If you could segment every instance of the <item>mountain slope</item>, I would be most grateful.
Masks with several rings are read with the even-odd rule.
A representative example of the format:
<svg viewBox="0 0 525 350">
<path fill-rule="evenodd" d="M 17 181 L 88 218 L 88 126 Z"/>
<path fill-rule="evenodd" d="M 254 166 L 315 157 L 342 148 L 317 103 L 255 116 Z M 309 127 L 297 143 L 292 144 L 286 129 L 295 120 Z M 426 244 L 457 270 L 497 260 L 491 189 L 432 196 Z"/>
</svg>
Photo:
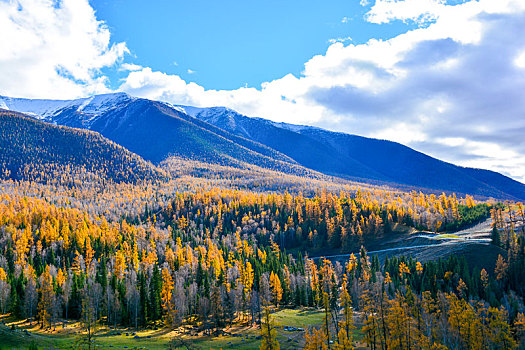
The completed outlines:
<svg viewBox="0 0 525 350">
<path fill-rule="evenodd" d="M 324 130 L 319 128 L 281 123 L 277 123 L 258 118 L 249 118 L 227 108 L 199 108 L 180 106 L 178 107 L 197 118 L 213 124 L 226 130 L 269 146 L 291 157 L 300 164 L 323 173 L 366 180 L 376 180 L 385 182 L 430 189 L 465 193 L 489 197 L 513 199 L 525 199 L 525 185 L 500 174 L 485 170 L 460 167 L 431 157 L 398 143 Z"/>
<path fill-rule="evenodd" d="M 514 180 L 499 173 L 493 171 L 482 169 L 462 168 L 464 172 L 486 183 L 503 192 L 512 193 L 513 195 L 521 200 L 525 199 L 525 186 L 521 183 Z"/>
<path fill-rule="evenodd" d="M 53 123 L 96 131 L 144 158 L 158 164 L 171 156 L 183 157 L 199 161 L 241 167 L 251 164 L 275 170 L 301 175 L 313 173 L 309 169 L 328 174 L 360 181 L 391 184 L 431 190 L 463 193 L 505 199 L 525 199 L 525 185 L 495 172 L 460 167 L 431 157 L 398 143 L 329 131 L 313 127 L 274 122 L 258 118 L 250 118 L 224 107 L 202 108 L 180 106 L 132 97 L 126 94 L 118 93 L 68 101 L 28 100 L 0 97 L 0 106 L 29 113 L 36 117 Z"/>
<path fill-rule="evenodd" d="M 264 144 L 289 156 L 303 166 L 329 174 L 336 175 L 345 174 L 354 177 L 363 179 L 386 180 L 384 176 L 378 173 L 374 169 L 363 164 L 345 154 L 336 151 L 332 146 L 303 135 L 292 128 L 282 127 L 275 123 L 262 119 L 245 117 L 231 110 L 220 107 L 206 108 L 199 108 L 179 106 L 185 111 L 195 117 L 235 134 L 255 141 Z M 296 130 L 300 130 L 301 127 L 297 126 Z"/>
<path fill-rule="evenodd" d="M 0 104 L 8 108 L 30 113 L 36 117 L 52 123 L 95 131 L 146 159 L 158 164 L 170 156 L 175 156 L 213 163 L 243 167 L 250 164 L 288 173 L 303 175 L 313 173 L 289 157 L 269 147 L 245 138 L 230 133 L 186 114 L 180 110 L 164 103 L 132 97 L 123 93 L 100 95 L 89 98 L 67 101 L 29 100 L 0 97 Z"/>
<path fill-rule="evenodd" d="M 53 125 L 39 121 L 19 113 L 0 110 L 0 177 L 16 179 L 69 184 L 90 180 L 110 180 L 116 182 L 134 182 L 144 179 L 155 179 L 159 174 L 158 170 L 138 156 L 94 132 Z"/>
</svg>

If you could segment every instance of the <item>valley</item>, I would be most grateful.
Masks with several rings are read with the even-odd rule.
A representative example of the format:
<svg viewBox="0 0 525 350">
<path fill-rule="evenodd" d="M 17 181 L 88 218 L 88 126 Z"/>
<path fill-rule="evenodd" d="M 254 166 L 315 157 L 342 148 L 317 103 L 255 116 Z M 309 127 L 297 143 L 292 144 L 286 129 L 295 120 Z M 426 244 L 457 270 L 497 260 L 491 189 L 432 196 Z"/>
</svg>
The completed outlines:
<svg viewBox="0 0 525 350">
<path fill-rule="evenodd" d="M 524 346 L 525 337 L 525 216 L 522 202 L 525 185 L 497 173 L 453 166 L 395 143 L 300 126 L 249 118 L 224 108 L 191 108 L 111 93 L 78 100 L 58 101 L 0 98 L 0 280 L 0 348 L 206 349 L 210 348 L 271 349 L 354 349 L 474 349 Z"/>
<path fill-rule="evenodd" d="M 0 350 L 525 350 L 525 35 L 525 0 L 376 0 L 278 1 L 0 0 Z"/>
</svg>

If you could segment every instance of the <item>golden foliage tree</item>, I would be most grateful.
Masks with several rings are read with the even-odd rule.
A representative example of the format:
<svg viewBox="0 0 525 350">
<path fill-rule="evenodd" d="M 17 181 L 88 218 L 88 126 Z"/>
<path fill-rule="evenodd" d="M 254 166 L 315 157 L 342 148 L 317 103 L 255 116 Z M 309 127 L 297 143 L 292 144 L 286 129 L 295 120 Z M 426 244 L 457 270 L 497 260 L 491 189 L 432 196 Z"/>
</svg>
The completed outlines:
<svg viewBox="0 0 525 350">
<path fill-rule="evenodd" d="M 261 332 L 260 330 L 261 337 L 261 341 L 260 350 L 280 350 L 279 342 L 277 340 L 277 333 L 276 329 L 278 326 L 271 314 L 269 306 L 265 306 L 263 310 L 263 317 L 261 321 Z"/>
<path fill-rule="evenodd" d="M 166 316 L 165 320 L 166 326 L 172 326 L 174 325 L 176 309 L 175 311 L 174 307 L 172 298 L 173 296 L 174 283 L 171 274 L 167 268 L 162 269 L 162 278 L 163 284 L 161 292 L 161 298 L 164 312 Z"/>
</svg>

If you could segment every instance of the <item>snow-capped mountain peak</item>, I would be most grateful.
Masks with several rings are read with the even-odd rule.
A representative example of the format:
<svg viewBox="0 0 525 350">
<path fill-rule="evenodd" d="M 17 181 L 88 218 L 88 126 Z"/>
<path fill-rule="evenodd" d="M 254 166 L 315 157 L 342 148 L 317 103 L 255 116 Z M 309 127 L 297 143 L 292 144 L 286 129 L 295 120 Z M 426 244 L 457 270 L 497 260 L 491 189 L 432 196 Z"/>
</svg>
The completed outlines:
<svg viewBox="0 0 525 350">
<path fill-rule="evenodd" d="M 251 118 L 243 115 L 227 107 L 209 107 L 205 108 L 177 105 L 169 105 L 172 107 L 195 118 L 199 119 L 220 127 L 225 127 L 230 130 L 233 130 L 237 127 L 235 118 L 245 118 L 256 119 L 264 123 L 272 125 L 279 128 L 289 130 L 295 132 L 300 132 L 307 129 L 312 130 L 317 128 L 312 126 L 291 124 L 283 122 L 276 122 L 261 118 Z"/>
<path fill-rule="evenodd" d="M 211 118 L 215 115 L 223 115 L 228 113 L 233 114 L 239 114 L 233 110 L 226 107 L 198 107 L 178 105 L 172 105 L 172 107 L 177 109 L 193 117 L 198 117 L 201 119 L 207 119 Z"/>
<path fill-rule="evenodd" d="M 15 98 L 0 96 L 0 108 L 25 113 L 41 119 L 47 119 L 55 116 L 65 109 L 74 109 L 76 112 L 93 117 L 100 115 L 110 110 L 137 99 L 123 92 L 97 95 L 89 97 L 72 100 L 25 99 L 23 98 Z"/>
</svg>

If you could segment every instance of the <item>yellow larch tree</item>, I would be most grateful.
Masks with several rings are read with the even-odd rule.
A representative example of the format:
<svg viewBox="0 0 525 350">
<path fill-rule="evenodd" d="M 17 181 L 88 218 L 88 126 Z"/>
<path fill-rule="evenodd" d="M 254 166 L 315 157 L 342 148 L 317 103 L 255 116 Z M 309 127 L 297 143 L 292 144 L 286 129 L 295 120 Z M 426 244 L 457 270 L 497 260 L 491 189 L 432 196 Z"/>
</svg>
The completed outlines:
<svg viewBox="0 0 525 350">
<path fill-rule="evenodd" d="M 353 329 L 355 329 L 353 322 L 352 301 L 347 289 L 348 289 L 347 275 L 344 275 L 340 293 L 339 294 L 339 303 L 342 310 L 342 319 L 339 323 L 339 331 L 337 337 L 337 342 L 335 345 L 335 349 L 340 350 L 353 350 L 354 348 L 352 343 L 353 335 Z"/>
<path fill-rule="evenodd" d="M 283 291 L 280 280 L 277 274 L 276 274 L 272 271 L 270 275 L 270 287 L 272 292 L 272 296 L 275 306 L 278 307 L 278 305 L 282 298 L 283 292 Z"/>
<path fill-rule="evenodd" d="M 174 287 L 174 283 L 171 274 L 167 268 L 162 269 L 162 278 L 163 284 L 161 292 L 161 299 L 163 307 L 164 313 L 165 311 L 166 317 L 165 322 L 167 326 L 173 326 L 175 318 L 175 312 L 173 305 L 172 298 L 172 294 Z"/>
<path fill-rule="evenodd" d="M 115 264 L 114 271 L 115 275 L 118 279 L 122 279 L 124 277 L 126 270 L 127 265 L 126 262 L 126 256 L 124 251 L 119 249 L 116 253 L 115 258 Z"/>
<path fill-rule="evenodd" d="M 39 290 L 40 298 L 38 305 L 38 316 L 41 322 L 41 327 L 44 328 L 51 326 L 52 312 L 55 296 L 53 288 L 53 278 L 50 273 L 50 268 L 48 264 L 45 269 L 43 273 L 40 278 L 40 286 Z"/>
<path fill-rule="evenodd" d="M 279 342 L 277 340 L 277 332 L 276 330 L 279 326 L 271 315 L 269 306 L 265 306 L 263 310 L 263 318 L 261 321 L 261 332 L 260 330 L 261 338 L 261 344 L 259 348 L 261 350 L 280 350 Z"/>
</svg>

